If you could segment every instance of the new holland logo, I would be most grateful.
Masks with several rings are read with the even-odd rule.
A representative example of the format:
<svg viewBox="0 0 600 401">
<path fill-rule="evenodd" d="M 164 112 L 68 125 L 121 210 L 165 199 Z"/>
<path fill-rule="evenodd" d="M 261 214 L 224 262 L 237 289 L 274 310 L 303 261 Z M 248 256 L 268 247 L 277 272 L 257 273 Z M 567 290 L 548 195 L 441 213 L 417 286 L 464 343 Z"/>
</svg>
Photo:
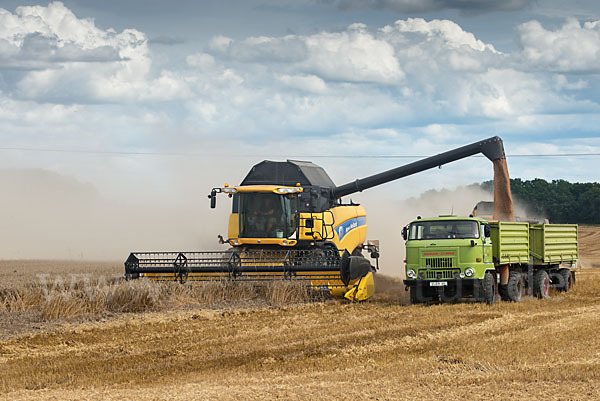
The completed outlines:
<svg viewBox="0 0 600 401">
<path fill-rule="evenodd" d="M 340 240 L 347 234 L 354 229 L 360 226 L 366 225 L 366 217 L 357 217 L 359 218 L 354 218 L 346 221 L 341 224 L 336 229 L 336 231 Z"/>
</svg>

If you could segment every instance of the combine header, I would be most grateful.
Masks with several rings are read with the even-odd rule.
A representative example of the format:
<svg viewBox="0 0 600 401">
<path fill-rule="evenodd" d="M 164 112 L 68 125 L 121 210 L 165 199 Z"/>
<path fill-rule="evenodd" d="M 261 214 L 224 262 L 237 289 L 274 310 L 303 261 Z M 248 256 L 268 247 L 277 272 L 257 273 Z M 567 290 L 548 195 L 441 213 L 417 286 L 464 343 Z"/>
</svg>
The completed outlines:
<svg viewBox="0 0 600 401">
<path fill-rule="evenodd" d="M 247 281 L 265 281 L 279 279 L 304 280 L 310 288 L 327 291 L 333 295 L 359 301 L 368 299 L 374 292 L 374 273 L 378 266 L 379 249 L 376 242 L 366 242 L 367 222 L 365 209 L 358 204 L 342 202 L 342 197 L 379 185 L 479 153 L 494 161 L 504 158 L 503 144 L 498 136 L 474 143 L 337 187 L 322 168 L 310 162 L 288 160 L 284 162 L 264 161 L 254 166 L 239 186 L 213 188 L 209 196 L 211 208 L 215 208 L 218 193 L 227 194 L 233 201 L 226 240 L 219 236 L 221 242 L 231 245 L 229 250 L 210 252 L 132 252 L 125 263 L 125 275 L 127 279 L 143 277 L 155 280 L 200 281 L 228 280 Z M 362 254 L 364 249 L 375 261 L 375 266 Z"/>
</svg>

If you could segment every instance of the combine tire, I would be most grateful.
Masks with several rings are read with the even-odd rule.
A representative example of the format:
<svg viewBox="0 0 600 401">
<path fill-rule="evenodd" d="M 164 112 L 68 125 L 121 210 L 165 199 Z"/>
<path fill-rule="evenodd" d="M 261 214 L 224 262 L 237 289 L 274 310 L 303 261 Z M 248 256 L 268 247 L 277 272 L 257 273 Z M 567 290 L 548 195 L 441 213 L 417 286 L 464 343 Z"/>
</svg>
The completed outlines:
<svg viewBox="0 0 600 401">
<path fill-rule="evenodd" d="M 482 296 L 481 300 L 485 302 L 489 305 L 495 304 L 496 298 L 496 281 L 494 276 L 491 271 L 486 272 L 482 281 Z"/>
<path fill-rule="evenodd" d="M 562 268 L 558 270 L 558 279 L 559 281 L 556 287 L 559 291 L 563 292 L 567 292 L 572 288 L 573 284 L 573 278 L 570 270 L 566 268 Z"/>
<path fill-rule="evenodd" d="M 515 302 L 521 302 L 523 295 L 525 286 L 523 278 L 521 273 L 516 271 L 511 271 L 509 274 L 509 278 L 507 288 L 508 301 Z"/>
<path fill-rule="evenodd" d="M 541 299 L 544 298 L 546 299 L 549 298 L 550 280 L 548 273 L 544 270 L 539 270 L 534 273 L 533 280 L 533 287 L 534 295 Z"/>
</svg>

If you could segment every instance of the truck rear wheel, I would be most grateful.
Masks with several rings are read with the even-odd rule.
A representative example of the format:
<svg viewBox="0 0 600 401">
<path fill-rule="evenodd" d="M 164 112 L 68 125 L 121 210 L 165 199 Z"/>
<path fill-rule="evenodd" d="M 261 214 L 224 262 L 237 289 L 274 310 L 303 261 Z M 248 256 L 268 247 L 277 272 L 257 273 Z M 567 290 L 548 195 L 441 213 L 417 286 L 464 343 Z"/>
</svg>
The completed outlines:
<svg viewBox="0 0 600 401">
<path fill-rule="evenodd" d="M 489 305 L 494 304 L 496 300 L 496 281 L 491 271 L 486 272 L 482 281 L 482 298 L 481 300 L 485 302 Z"/>
<path fill-rule="evenodd" d="M 523 278 L 521 273 L 517 271 L 510 271 L 507 289 L 508 300 L 512 302 L 521 302 L 522 300 L 525 285 L 524 284 Z"/>
<path fill-rule="evenodd" d="M 567 292 L 571 289 L 573 284 L 572 275 L 570 270 L 566 268 L 562 268 L 558 270 L 558 278 L 559 282 L 556 286 L 557 289 L 562 292 Z"/>
<path fill-rule="evenodd" d="M 548 274 L 545 270 L 539 270 L 534 273 L 533 280 L 533 290 L 535 295 L 540 299 L 545 298 L 549 298 L 550 280 Z"/>
</svg>

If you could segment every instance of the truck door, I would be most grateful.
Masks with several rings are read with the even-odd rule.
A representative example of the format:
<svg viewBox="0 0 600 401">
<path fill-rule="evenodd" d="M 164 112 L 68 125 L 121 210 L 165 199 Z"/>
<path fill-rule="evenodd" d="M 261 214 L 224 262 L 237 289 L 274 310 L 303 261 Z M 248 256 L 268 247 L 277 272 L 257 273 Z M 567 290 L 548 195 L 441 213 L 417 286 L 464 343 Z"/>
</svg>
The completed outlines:
<svg viewBox="0 0 600 401">
<path fill-rule="evenodd" d="M 481 237 L 483 241 L 483 259 L 484 263 L 493 263 L 492 253 L 492 249 L 491 230 L 489 224 L 481 223 Z"/>
</svg>

